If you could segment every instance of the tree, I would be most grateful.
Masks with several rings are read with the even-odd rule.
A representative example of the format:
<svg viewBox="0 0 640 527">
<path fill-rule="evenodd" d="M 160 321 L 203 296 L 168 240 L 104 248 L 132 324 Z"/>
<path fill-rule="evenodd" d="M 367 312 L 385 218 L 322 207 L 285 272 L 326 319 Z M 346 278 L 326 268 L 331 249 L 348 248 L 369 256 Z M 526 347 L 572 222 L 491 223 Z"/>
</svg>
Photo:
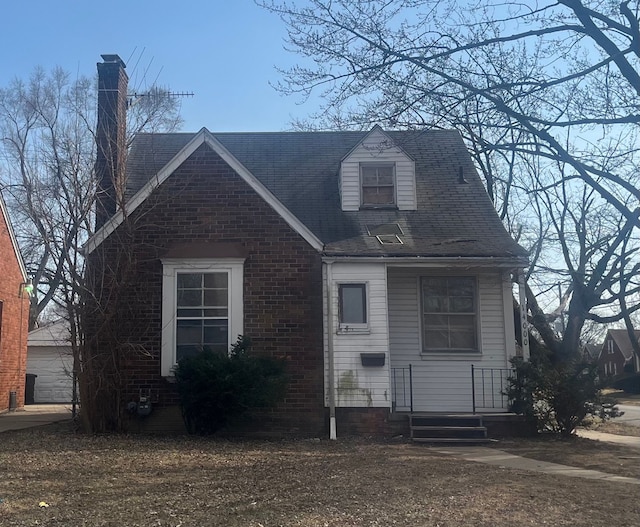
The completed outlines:
<svg viewBox="0 0 640 527">
<path fill-rule="evenodd" d="M 72 79 L 70 75 L 57 67 L 49 72 L 37 67 L 27 81 L 16 79 L 0 92 L 0 187 L 6 190 L 15 228 L 27 267 L 34 284 L 30 313 L 29 328 L 35 328 L 44 313 L 62 309 L 65 317 L 70 306 L 77 305 L 84 274 L 84 260 L 80 249 L 93 231 L 96 184 L 94 169 L 96 154 L 95 128 L 97 103 L 95 80 L 87 78 Z M 174 130 L 180 123 L 177 103 L 163 91 L 154 87 L 142 94 L 130 107 L 128 119 L 130 137 L 141 131 Z"/>
<path fill-rule="evenodd" d="M 301 55 L 301 64 L 282 72 L 281 92 L 306 96 L 319 91 L 324 102 L 319 118 L 319 127 L 367 127 L 375 123 L 401 128 L 453 127 L 461 131 L 486 181 L 487 189 L 504 221 L 532 252 L 529 285 L 527 296 L 535 332 L 558 360 L 565 361 L 577 352 L 583 326 L 587 320 L 606 322 L 626 320 L 638 310 L 639 279 L 640 185 L 637 139 L 640 116 L 640 34 L 637 2 L 604 2 L 572 0 L 540 1 L 530 8 L 525 2 L 459 2 L 447 0 L 314 0 L 292 4 L 272 0 L 260 2 L 287 24 L 289 49 Z M 544 291 L 562 282 L 565 290 L 557 307 L 549 309 Z M 566 315 L 566 329 L 559 334 L 549 323 Z"/>
<path fill-rule="evenodd" d="M 83 403 L 83 421 L 87 430 L 96 430 L 95 423 L 105 416 L 96 409 L 97 387 L 111 386 L 106 370 L 95 367 L 86 346 L 82 315 L 90 294 L 85 273 L 85 260 L 82 250 L 83 245 L 94 232 L 97 179 L 95 171 L 97 91 L 95 80 L 86 78 L 71 80 L 70 75 L 57 67 L 48 73 L 38 67 L 27 81 L 17 79 L 0 91 L 0 186 L 5 190 L 26 265 L 35 287 L 31 300 L 29 326 L 33 329 L 44 317 L 64 317 L 69 323 L 69 339 Z M 128 138 L 141 131 L 174 130 L 180 123 L 177 102 L 164 91 L 153 87 L 132 100 L 128 108 Z"/>
</svg>

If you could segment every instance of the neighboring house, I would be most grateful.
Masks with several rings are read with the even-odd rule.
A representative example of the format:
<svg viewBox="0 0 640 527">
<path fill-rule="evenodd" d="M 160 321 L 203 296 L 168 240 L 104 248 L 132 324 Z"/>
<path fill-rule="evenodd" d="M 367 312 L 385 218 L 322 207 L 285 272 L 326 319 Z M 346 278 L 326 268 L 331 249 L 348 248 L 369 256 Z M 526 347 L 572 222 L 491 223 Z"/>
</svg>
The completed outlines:
<svg viewBox="0 0 640 527">
<path fill-rule="evenodd" d="M 640 372 L 640 356 L 634 352 L 633 346 L 627 330 L 625 329 L 609 329 L 606 336 L 598 357 L 598 363 L 599 371 L 605 376 L 615 376 L 624 373 L 631 373 Z M 640 330 L 634 330 L 636 338 L 640 339 Z"/>
<path fill-rule="evenodd" d="M 598 343 L 586 343 L 583 345 L 582 352 L 583 358 L 588 361 L 593 362 L 597 361 L 599 355 L 602 348 L 602 344 Z"/>
<path fill-rule="evenodd" d="M 124 175 L 117 167 L 123 165 L 122 118 L 126 101 L 126 74 L 118 56 L 105 56 L 99 67 L 102 123 L 99 144 L 98 170 L 102 176 L 97 231 L 87 244 L 90 277 L 99 305 L 89 323 L 90 344 L 96 355 L 117 345 L 127 350 L 127 395 L 133 401 L 140 392 L 150 395 L 156 408 L 178 403 L 171 382 L 175 361 L 205 347 L 225 352 L 241 333 L 252 338 L 255 352 L 282 357 L 289 367 L 289 392 L 283 404 L 263 416 L 272 429 L 317 434 L 327 430 L 328 415 L 335 410 L 338 432 L 385 432 L 392 411 L 472 412 L 472 367 L 504 370 L 516 352 L 511 278 L 527 263 L 527 253 L 509 237 L 495 211 L 459 134 L 453 131 L 388 132 L 378 127 L 361 132 L 224 133 L 209 132 L 138 135 L 131 146 Z M 497 382 L 484 385 L 486 400 L 501 400 L 504 387 Z M 477 400 L 478 405 L 505 412 L 504 406 Z M 104 99 L 120 91 L 120 101 Z M 115 203 L 127 203 L 117 211 Z"/>
<path fill-rule="evenodd" d="M 42 403 L 71 403 L 73 396 L 73 358 L 70 344 L 69 327 L 67 321 L 61 320 L 31 331 L 28 336 L 27 375 L 36 375 L 34 382 L 33 402 L 37 404 Z"/>
<path fill-rule="evenodd" d="M 26 271 L 20 254 L 15 236 L 9 221 L 7 209 L 0 194 L 0 413 L 12 409 L 24 407 L 26 361 L 27 355 L 27 336 L 29 312 L 29 297 Z"/>
</svg>

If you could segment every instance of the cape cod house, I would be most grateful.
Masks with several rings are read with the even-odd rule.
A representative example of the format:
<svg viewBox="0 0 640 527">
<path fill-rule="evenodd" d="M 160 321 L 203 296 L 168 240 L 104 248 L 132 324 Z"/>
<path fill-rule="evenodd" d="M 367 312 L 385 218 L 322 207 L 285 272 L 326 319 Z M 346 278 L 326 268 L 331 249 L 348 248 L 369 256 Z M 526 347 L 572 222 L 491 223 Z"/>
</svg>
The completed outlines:
<svg viewBox="0 0 640 527">
<path fill-rule="evenodd" d="M 526 252 L 509 237 L 495 211 L 459 134 L 454 131 L 386 131 L 378 127 L 360 132 L 214 133 L 204 128 L 196 133 L 142 134 L 133 140 L 124 171 L 123 120 L 126 102 L 126 74 L 119 56 L 105 56 L 99 66 L 102 127 L 99 140 L 98 170 L 103 174 L 98 215 L 99 229 L 86 245 L 95 293 L 103 305 L 92 335 L 92 347 L 124 346 L 128 352 L 125 398 L 149 397 L 155 408 L 148 420 L 160 420 L 164 410 L 178 403 L 171 382 L 172 369 L 180 357 L 207 346 L 225 352 L 240 334 L 252 337 L 254 352 L 284 357 L 289 371 L 288 395 L 281 405 L 262 414 L 266 427 L 309 434 L 388 431 L 389 417 L 394 412 L 439 412 L 504 411 L 502 387 L 491 371 L 502 371 L 516 351 L 511 278 L 527 263 Z M 489 381 L 473 387 L 487 373 Z"/>
<path fill-rule="evenodd" d="M 0 413 L 10 410 L 15 410 L 24 406 L 27 352 L 27 338 L 29 311 L 29 291 L 26 271 L 8 215 L 4 200 L 0 194 Z"/>
</svg>

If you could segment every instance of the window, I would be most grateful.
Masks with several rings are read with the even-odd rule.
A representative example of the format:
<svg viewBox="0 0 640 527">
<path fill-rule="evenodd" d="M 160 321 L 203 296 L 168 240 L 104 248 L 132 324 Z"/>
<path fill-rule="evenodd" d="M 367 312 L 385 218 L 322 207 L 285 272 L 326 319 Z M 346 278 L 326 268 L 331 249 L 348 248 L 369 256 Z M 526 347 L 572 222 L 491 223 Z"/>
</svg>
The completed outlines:
<svg viewBox="0 0 640 527">
<path fill-rule="evenodd" d="M 338 284 L 339 315 L 340 329 L 365 329 L 368 323 L 367 314 L 367 297 L 366 290 L 367 288 L 365 283 L 351 283 L 347 284 Z"/>
<path fill-rule="evenodd" d="M 243 260 L 237 259 L 196 260 L 191 261 L 172 259 L 163 261 L 163 297 L 162 316 L 163 320 L 162 341 L 162 375 L 169 376 L 172 369 L 180 359 L 193 355 L 205 350 L 223 353 L 227 352 L 232 344 L 243 331 L 243 300 L 242 295 L 243 273 Z"/>
<path fill-rule="evenodd" d="M 477 324 L 477 292 L 476 279 L 472 277 L 457 277 L 423 277 L 421 281 L 422 313 L 422 335 L 424 351 L 447 351 L 451 350 L 466 351 L 478 351 Z"/>
<path fill-rule="evenodd" d="M 176 350 L 176 360 L 193 355 L 202 350 L 206 350 L 225 353 L 228 349 L 229 317 L 228 307 L 229 303 L 228 272 L 177 272 Z"/>
<path fill-rule="evenodd" d="M 391 207 L 396 204 L 395 195 L 395 164 L 360 164 L 361 184 L 361 205 L 364 207 Z"/>
<path fill-rule="evenodd" d="M 614 352 L 613 346 L 613 342 L 612 340 L 608 340 L 607 343 L 607 349 L 609 354 L 613 354 Z"/>
</svg>

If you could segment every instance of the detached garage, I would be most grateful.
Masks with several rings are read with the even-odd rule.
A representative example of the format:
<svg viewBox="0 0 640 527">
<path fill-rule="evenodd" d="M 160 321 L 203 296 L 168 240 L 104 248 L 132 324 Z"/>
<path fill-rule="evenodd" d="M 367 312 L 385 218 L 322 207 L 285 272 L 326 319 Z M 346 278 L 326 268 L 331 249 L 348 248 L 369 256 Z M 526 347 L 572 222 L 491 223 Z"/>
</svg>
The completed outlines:
<svg viewBox="0 0 640 527">
<path fill-rule="evenodd" d="M 73 383 L 72 379 L 73 363 L 71 349 L 69 343 L 69 330 L 65 321 L 60 321 L 53 324 L 39 328 L 30 332 L 28 338 L 27 365 L 27 376 L 35 375 L 35 381 L 33 402 L 37 404 L 48 403 L 70 403 L 72 399 Z"/>
</svg>

